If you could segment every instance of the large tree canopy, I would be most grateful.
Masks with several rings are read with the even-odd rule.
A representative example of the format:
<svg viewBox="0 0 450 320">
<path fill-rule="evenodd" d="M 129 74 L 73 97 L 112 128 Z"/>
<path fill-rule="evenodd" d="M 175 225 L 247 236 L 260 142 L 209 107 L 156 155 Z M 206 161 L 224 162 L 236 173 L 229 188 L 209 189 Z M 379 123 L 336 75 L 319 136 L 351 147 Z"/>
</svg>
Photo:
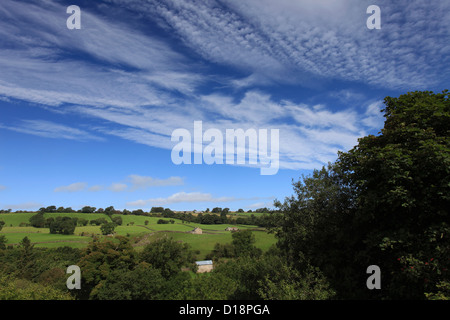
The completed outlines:
<svg viewBox="0 0 450 320">
<path fill-rule="evenodd" d="M 294 183 L 295 196 L 286 199 L 284 203 L 276 202 L 279 208 L 277 233 L 280 246 L 299 268 L 308 261 L 321 268 L 336 288 L 341 297 L 362 298 L 436 298 L 449 297 L 450 217 L 450 106 L 448 91 L 436 94 L 432 92 L 412 92 L 396 98 L 385 97 L 385 124 L 378 136 L 370 135 L 359 139 L 358 145 L 349 151 L 340 153 L 336 162 L 321 170 L 316 170 L 312 175 Z M 370 265 L 377 265 L 381 268 L 383 288 L 380 292 L 368 290 L 366 286 L 366 268 Z"/>
</svg>

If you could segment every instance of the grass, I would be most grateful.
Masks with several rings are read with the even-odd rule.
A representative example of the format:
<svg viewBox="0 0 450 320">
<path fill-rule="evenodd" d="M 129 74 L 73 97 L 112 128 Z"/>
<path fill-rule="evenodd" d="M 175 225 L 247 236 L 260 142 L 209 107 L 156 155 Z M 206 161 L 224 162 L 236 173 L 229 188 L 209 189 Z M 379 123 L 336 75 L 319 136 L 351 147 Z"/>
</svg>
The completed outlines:
<svg viewBox="0 0 450 320">
<path fill-rule="evenodd" d="M 133 238 L 138 239 L 145 237 L 147 241 L 153 241 L 162 236 L 169 236 L 177 241 L 181 241 L 189 244 L 192 249 L 200 252 L 199 258 L 203 259 L 214 247 L 216 243 L 231 243 L 232 239 L 232 233 L 224 230 L 228 227 L 237 227 L 240 229 L 255 229 L 254 233 L 256 240 L 255 245 L 263 250 L 267 250 L 270 246 L 276 242 L 274 235 L 266 233 L 256 226 L 224 224 L 208 225 L 203 225 L 195 223 L 184 223 L 181 220 L 155 217 L 128 215 L 120 215 L 123 222 L 121 226 L 117 226 L 115 230 L 116 234 Z M 36 228 L 28 226 L 18 227 L 22 223 L 29 223 L 29 218 L 37 213 L 9 213 L 5 214 L 0 214 L 0 220 L 5 221 L 5 225 L 0 233 L 4 235 L 7 239 L 7 244 L 17 245 L 26 235 L 36 247 L 51 247 L 68 246 L 76 248 L 81 248 L 86 247 L 91 240 L 91 235 L 101 236 L 100 226 L 77 226 L 73 235 L 68 235 L 50 234 L 48 228 Z M 110 219 L 107 215 L 96 213 L 92 214 L 80 213 L 45 213 L 44 218 L 63 216 L 67 216 L 91 220 L 101 218 Z M 203 230 L 203 234 L 200 235 L 188 233 L 198 226 Z M 161 219 L 166 220 L 174 220 L 174 223 L 162 224 L 156 222 Z M 138 250 L 142 248 L 136 247 Z"/>
</svg>

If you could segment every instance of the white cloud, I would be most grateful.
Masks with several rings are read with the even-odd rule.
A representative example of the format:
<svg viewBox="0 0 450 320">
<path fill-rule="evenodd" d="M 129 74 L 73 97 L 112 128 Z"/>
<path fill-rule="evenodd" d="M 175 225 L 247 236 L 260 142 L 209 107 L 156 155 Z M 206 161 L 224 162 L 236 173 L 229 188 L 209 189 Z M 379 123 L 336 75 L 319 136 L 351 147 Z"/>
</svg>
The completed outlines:
<svg viewBox="0 0 450 320">
<path fill-rule="evenodd" d="M 278 82 L 300 82 L 304 84 L 321 77 L 362 82 L 385 87 L 424 87 L 443 78 L 438 67 L 440 59 L 450 51 L 442 37 L 449 41 L 447 13 L 450 7 L 448 2 L 440 1 L 437 5 L 440 9 L 428 7 L 422 0 L 393 2 L 383 1 L 378 4 L 383 10 L 382 30 L 377 33 L 366 28 L 366 9 L 372 2 L 348 0 L 337 1 L 323 0 L 281 1 L 263 0 L 188 1 L 168 0 L 164 3 L 122 0 L 110 0 L 155 19 L 164 28 L 176 34 L 186 45 L 209 61 L 230 65 L 248 73 L 248 77 L 234 83 L 241 88 L 260 79 Z"/>
<path fill-rule="evenodd" d="M 121 183 L 112 183 L 110 187 L 108 189 L 114 192 L 120 192 L 126 190 L 128 187 L 128 185 Z"/>
<path fill-rule="evenodd" d="M 215 203 L 232 202 L 246 200 L 271 199 L 274 197 L 252 197 L 248 198 L 226 197 L 225 196 L 219 197 L 214 197 L 211 193 L 193 192 L 188 193 L 186 192 L 178 192 L 167 197 L 153 198 L 145 200 L 138 200 L 126 203 L 127 206 L 136 207 L 144 207 L 152 205 L 164 205 L 176 203 L 189 203 L 206 202 Z"/>
<path fill-rule="evenodd" d="M 0 191 L 5 190 L 7 187 L 3 185 L 0 185 Z"/>
<path fill-rule="evenodd" d="M 95 185 L 90 187 L 89 187 L 88 191 L 92 192 L 96 192 L 101 191 L 105 188 L 104 187 L 100 185 Z"/>
<path fill-rule="evenodd" d="M 184 179 L 180 177 L 170 177 L 166 179 L 159 179 L 151 177 L 146 176 L 142 176 L 133 174 L 129 176 L 130 182 L 132 186 L 130 191 L 141 189 L 145 189 L 150 187 L 171 186 L 178 186 L 184 184 Z"/>
<path fill-rule="evenodd" d="M 4 208 L 16 210 L 20 210 L 35 209 L 39 208 L 43 206 L 41 203 L 29 201 L 30 202 L 26 202 L 17 204 L 8 204 L 3 206 Z"/>
<path fill-rule="evenodd" d="M 87 183 L 83 182 L 78 182 L 65 186 L 61 186 L 54 189 L 54 192 L 77 192 L 85 190 L 86 186 L 87 188 Z"/>
<path fill-rule="evenodd" d="M 183 192 L 179 192 L 165 198 L 154 198 L 146 200 L 140 200 L 129 202 L 128 201 L 127 206 L 131 206 L 135 207 L 139 206 L 143 207 L 149 205 L 163 205 L 177 203 L 207 202 L 227 202 L 236 201 L 237 199 L 233 197 L 221 197 L 215 198 L 209 193 L 194 192 L 190 193 Z"/>
<path fill-rule="evenodd" d="M 384 117 L 381 111 L 383 109 L 382 102 L 383 101 L 379 101 L 369 104 L 364 115 L 364 118 L 362 119 L 362 123 L 368 127 L 381 129 L 384 125 Z"/>
<path fill-rule="evenodd" d="M 250 209 L 255 209 L 267 207 L 268 208 L 273 207 L 273 202 L 256 202 L 258 203 L 254 203 L 247 206 L 246 207 Z"/>
<path fill-rule="evenodd" d="M 119 4 L 126 10 L 139 11 L 140 15 L 151 18 L 187 46 L 210 62 L 233 67 L 239 71 L 239 77 L 219 79 L 204 67 L 183 56 L 159 38 L 119 21 L 108 21 L 107 14 L 100 16 L 83 10 L 83 28 L 74 33 L 66 29 L 64 17 L 65 6 L 47 0 L 43 6 L 9 0 L 3 0 L 0 12 L 0 36 L 3 43 L 14 43 L 15 46 L 2 47 L 0 59 L 0 94 L 3 99 L 15 98 L 42 104 L 57 112 L 70 112 L 107 121 L 104 127 L 97 125 L 88 129 L 154 147 L 169 149 L 173 147 L 169 137 L 175 128 L 191 129 L 194 120 L 203 120 L 204 126 L 221 130 L 243 128 L 280 129 L 280 164 L 282 168 L 310 169 L 334 160 L 337 151 L 351 148 L 366 131 L 382 127 L 382 117 L 376 113 L 376 105 L 371 103 L 363 113 L 356 109 L 336 110 L 333 106 L 277 100 L 266 92 L 248 89 L 239 100 L 235 94 L 197 91 L 205 81 L 214 81 L 219 85 L 232 85 L 241 90 L 257 84 L 287 83 L 308 85 L 318 79 L 350 81 L 382 87 L 395 88 L 400 86 L 417 87 L 432 84 L 449 74 L 449 65 L 440 60 L 450 55 L 448 27 L 450 19 L 442 19 L 450 10 L 450 3 L 442 1 L 433 6 L 419 1 L 401 1 L 395 5 L 381 0 L 384 18 L 381 32 L 370 32 L 365 26 L 367 1 L 339 1 L 317 0 L 289 1 L 254 0 L 194 1 L 167 0 L 164 4 L 138 0 L 111 0 L 107 2 Z M 41 136 L 80 140 L 100 140 L 92 132 L 42 120 L 25 120 L 15 126 L 0 125 L 4 128 Z M 365 97 L 353 90 L 342 89 L 328 94 L 341 101 L 357 100 L 363 106 Z M 129 190 L 160 182 L 143 178 Z M 65 54 L 72 51 L 93 59 L 66 58 Z M 125 191 L 126 184 L 113 185 L 111 190 Z"/>
<path fill-rule="evenodd" d="M 14 43 L 14 46 L 2 48 L 0 59 L 0 95 L 34 102 L 52 106 L 59 106 L 64 103 L 84 105 L 131 107 L 138 105 L 153 105 L 173 100 L 165 91 L 169 89 L 190 94 L 202 81 L 202 77 L 192 71 L 194 65 L 158 38 L 142 34 L 132 27 L 126 26 L 117 21 L 110 21 L 106 18 L 94 15 L 87 10 L 83 10 L 83 27 L 77 32 L 71 32 L 65 26 L 65 7 L 48 0 L 43 8 L 33 4 L 4 0 L 0 12 L 0 33 L 3 43 Z M 100 65 L 87 60 L 64 58 L 65 54 L 74 51 L 99 59 Z M 135 68 L 134 72 L 125 71 L 128 68 Z"/>
</svg>

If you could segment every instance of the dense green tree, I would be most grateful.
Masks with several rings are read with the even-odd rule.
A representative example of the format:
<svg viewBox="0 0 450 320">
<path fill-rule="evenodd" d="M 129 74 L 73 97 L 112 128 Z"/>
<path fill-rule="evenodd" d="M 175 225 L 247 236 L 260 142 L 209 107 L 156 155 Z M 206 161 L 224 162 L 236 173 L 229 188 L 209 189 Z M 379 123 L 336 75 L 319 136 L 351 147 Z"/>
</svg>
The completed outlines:
<svg viewBox="0 0 450 320">
<path fill-rule="evenodd" d="M 59 290 L 52 287 L 52 286 L 34 283 L 30 281 L 23 279 L 17 279 L 10 275 L 0 275 L 0 300 L 73 300 L 73 297 L 66 291 Z"/>
<path fill-rule="evenodd" d="M 236 257 L 243 256 L 257 256 L 261 254 L 261 250 L 255 247 L 254 244 L 257 241 L 252 231 L 247 229 L 248 230 L 241 230 L 232 234 L 232 244 L 234 248 L 235 254 Z"/>
<path fill-rule="evenodd" d="M 114 216 L 112 217 L 111 218 L 112 222 L 119 226 L 122 225 L 123 221 L 121 216 Z"/>
<path fill-rule="evenodd" d="M 212 272 L 209 274 L 200 274 L 191 279 L 189 285 L 184 287 L 178 299 L 199 300 L 226 300 L 233 296 L 238 286 L 235 280 L 219 272 Z"/>
<path fill-rule="evenodd" d="M 94 219 L 90 220 L 89 224 L 90 223 L 92 225 L 98 225 L 96 226 L 100 225 L 108 223 L 108 222 L 109 221 L 104 218 L 97 218 L 99 219 Z"/>
<path fill-rule="evenodd" d="M 164 208 L 162 207 L 152 207 L 150 212 L 153 213 L 160 213 L 164 212 Z"/>
<path fill-rule="evenodd" d="M 356 227 L 365 233 L 364 240 L 366 246 L 361 261 L 378 263 L 384 275 L 385 291 L 393 298 L 424 298 L 424 293 L 438 291 L 436 285 L 449 280 L 450 256 L 450 218 L 449 214 L 450 202 L 450 103 L 448 91 L 437 94 L 430 92 L 412 92 L 396 98 L 386 97 L 385 102 L 385 124 L 379 136 L 368 136 L 359 140 L 359 144 L 349 152 L 340 154 L 337 164 L 348 184 L 353 186 L 358 199 L 355 220 Z"/>
<path fill-rule="evenodd" d="M 218 260 L 222 258 L 234 258 L 235 256 L 235 249 L 232 243 L 223 243 L 225 244 L 220 243 L 216 243 L 211 253 L 207 255 L 206 259 L 211 260 Z"/>
<path fill-rule="evenodd" d="M 276 202 L 279 212 L 272 213 L 277 227 L 273 229 L 276 233 L 283 253 L 291 259 L 291 266 L 300 271 L 309 263 L 320 268 L 328 278 L 341 298 L 363 298 L 420 299 L 445 295 L 449 283 L 450 229 L 449 223 L 450 191 L 450 105 L 448 94 L 445 90 L 441 95 L 430 92 L 413 92 L 396 98 L 386 97 L 385 102 L 385 125 L 378 136 L 370 135 L 359 140 L 358 145 L 349 151 L 340 153 L 336 162 L 295 183 L 294 190 L 296 195 L 285 199 L 284 203 Z M 367 277 L 366 270 L 369 265 L 377 265 L 381 268 L 383 290 L 368 290 L 365 285 Z"/>
<path fill-rule="evenodd" d="M 199 217 L 198 216 L 199 223 L 204 224 L 221 224 L 222 222 L 222 221 L 221 217 L 220 217 L 215 214 L 206 214 Z"/>
<path fill-rule="evenodd" d="M 88 206 L 84 206 L 81 210 L 82 213 L 93 213 L 97 210 L 96 209 L 95 207 Z"/>
<path fill-rule="evenodd" d="M 101 231 L 103 235 L 108 235 L 113 233 L 117 225 L 113 222 L 107 222 L 109 223 L 102 224 L 100 228 Z"/>
<path fill-rule="evenodd" d="M 0 235 L 0 250 L 6 249 L 6 247 L 7 239 L 5 235 Z"/>
<path fill-rule="evenodd" d="M 89 220 L 83 218 L 79 218 L 77 222 L 79 226 L 87 226 L 89 222 Z"/>
<path fill-rule="evenodd" d="M 134 269 L 137 264 L 137 256 L 128 238 L 121 236 L 116 236 L 113 240 L 106 239 L 101 241 L 95 240 L 90 243 L 87 248 L 83 250 L 81 259 L 77 264 L 82 271 L 82 280 L 81 289 L 76 291 L 80 298 L 95 298 L 103 283 L 113 271 L 118 270 L 125 272 Z"/>
<path fill-rule="evenodd" d="M 77 224 L 77 220 L 76 218 L 66 217 L 56 217 L 54 221 L 50 222 L 49 226 L 50 232 L 50 233 L 55 234 L 60 234 L 69 235 L 74 233 Z"/>
<path fill-rule="evenodd" d="M 226 224 L 228 221 L 227 213 L 228 213 L 227 211 L 223 210 L 220 214 L 220 222 L 224 224 Z"/>
<path fill-rule="evenodd" d="M 193 252 L 189 249 L 189 245 L 185 243 L 180 243 L 168 237 L 163 237 L 145 246 L 140 255 L 141 261 L 148 263 L 154 268 L 159 269 L 161 273 L 166 279 L 180 272 L 182 267 L 188 267 L 194 263 L 195 259 Z"/>
<path fill-rule="evenodd" d="M 29 218 L 29 221 L 32 226 L 36 228 L 44 228 L 46 225 L 46 220 L 43 213 L 37 213 Z"/>
<path fill-rule="evenodd" d="M 165 281 L 161 274 L 160 270 L 151 267 L 145 263 L 141 263 L 132 270 L 115 270 L 111 272 L 92 298 L 102 300 L 150 300 L 165 299 L 165 297 L 161 295 L 161 291 L 164 287 Z"/>
<path fill-rule="evenodd" d="M 110 207 L 106 207 L 104 210 L 104 213 L 109 216 L 110 216 L 116 212 L 116 211 L 113 206 L 108 206 Z"/>
<path fill-rule="evenodd" d="M 19 258 L 16 260 L 16 264 L 14 273 L 20 277 L 28 280 L 32 278 L 32 275 L 36 265 L 35 256 L 34 244 L 32 244 L 30 239 L 26 236 L 19 242 L 18 249 Z"/>
<path fill-rule="evenodd" d="M 45 212 L 51 213 L 56 212 L 57 209 L 56 206 L 52 205 L 53 206 L 48 206 L 45 210 Z"/>
</svg>

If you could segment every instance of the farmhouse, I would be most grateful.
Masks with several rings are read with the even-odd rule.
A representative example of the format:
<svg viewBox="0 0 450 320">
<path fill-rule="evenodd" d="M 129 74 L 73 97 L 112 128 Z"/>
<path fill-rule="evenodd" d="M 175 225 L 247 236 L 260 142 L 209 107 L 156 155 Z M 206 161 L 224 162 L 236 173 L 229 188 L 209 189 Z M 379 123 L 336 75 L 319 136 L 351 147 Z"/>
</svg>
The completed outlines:
<svg viewBox="0 0 450 320">
<path fill-rule="evenodd" d="M 235 232 L 240 230 L 236 227 L 228 227 L 224 230 L 226 231 L 230 231 Z"/>
<path fill-rule="evenodd" d="M 203 261 L 196 261 L 197 267 L 198 265 L 197 273 L 201 273 L 208 272 L 212 271 L 213 267 L 213 263 L 212 260 L 205 260 Z"/>
<path fill-rule="evenodd" d="M 197 227 L 195 228 L 190 232 L 193 234 L 202 234 L 202 229 Z"/>
</svg>

